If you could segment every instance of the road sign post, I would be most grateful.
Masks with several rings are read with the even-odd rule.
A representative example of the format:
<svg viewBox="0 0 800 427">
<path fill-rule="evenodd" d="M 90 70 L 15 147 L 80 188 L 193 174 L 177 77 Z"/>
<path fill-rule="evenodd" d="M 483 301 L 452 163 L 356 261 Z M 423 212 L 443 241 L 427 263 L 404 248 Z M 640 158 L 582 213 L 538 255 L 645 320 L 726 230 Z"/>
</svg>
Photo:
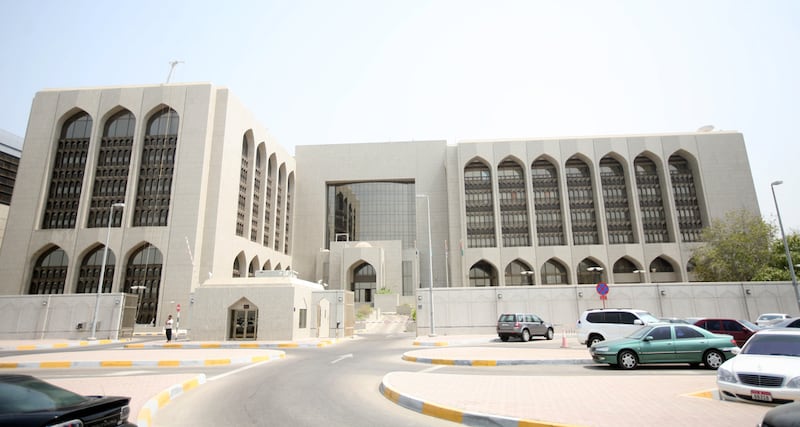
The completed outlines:
<svg viewBox="0 0 800 427">
<path fill-rule="evenodd" d="M 609 287 L 607 283 L 603 282 L 599 282 L 596 286 L 596 290 L 599 295 L 603 305 L 604 310 L 606 307 L 605 303 L 607 299 L 607 295 L 609 291 Z"/>
</svg>

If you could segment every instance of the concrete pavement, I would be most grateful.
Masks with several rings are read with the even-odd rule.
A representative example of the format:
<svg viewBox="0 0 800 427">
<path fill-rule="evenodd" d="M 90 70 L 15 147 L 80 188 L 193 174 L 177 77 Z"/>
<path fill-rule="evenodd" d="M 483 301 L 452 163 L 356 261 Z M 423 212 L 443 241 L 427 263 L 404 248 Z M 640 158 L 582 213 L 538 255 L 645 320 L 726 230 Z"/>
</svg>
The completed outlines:
<svg viewBox="0 0 800 427">
<path fill-rule="evenodd" d="M 437 366 L 481 366 L 569 364 L 593 366 L 586 348 L 564 337 L 560 348 L 551 341 L 546 349 L 536 343 L 519 343 L 518 347 L 483 347 L 479 346 L 498 339 L 493 336 L 416 337 L 402 358 L 410 363 L 428 364 L 433 369 L 420 372 L 392 372 L 383 377 L 379 389 L 386 398 L 411 410 L 467 425 L 530 426 L 651 426 L 656 427 L 681 425 L 728 426 L 755 426 L 770 407 L 715 400 L 715 378 L 711 375 L 695 375 L 695 370 L 670 371 L 670 376 L 608 369 L 607 374 L 582 376 L 528 376 L 457 374 L 440 374 L 435 372 Z M 301 342 L 173 342 L 124 343 L 125 349 L 113 349 L 106 345 L 57 342 L 0 342 L 0 372 L 21 368 L 35 369 L 126 366 L 131 368 L 130 374 L 114 378 L 67 378 L 50 381 L 81 394 L 110 394 L 131 396 L 132 419 L 143 427 L 151 426 L 153 415 L 171 400 L 205 383 L 203 374 L 143 375 L 134 368 L 166 366 L 248 365 L 261 362 L 278 361 L 284 357 L 283 348 L 333 345 L 337 340 L 310 340 Z M 94 346 L 91 351 L 68 351 L 74 346 Z M 49 347 L 57 352 L 40 353 L 26 350 L 40 350 Z"/>
</svg>

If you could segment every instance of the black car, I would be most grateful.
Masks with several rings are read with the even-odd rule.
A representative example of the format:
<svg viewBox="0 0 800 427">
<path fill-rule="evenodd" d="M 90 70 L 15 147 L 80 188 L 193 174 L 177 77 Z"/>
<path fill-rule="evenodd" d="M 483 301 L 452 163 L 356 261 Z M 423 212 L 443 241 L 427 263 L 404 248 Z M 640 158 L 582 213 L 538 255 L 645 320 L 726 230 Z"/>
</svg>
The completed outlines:
<svg viewBox="0 0 800 427">
<path fill-rule="evenodd" d="M 766 412 L 760 425 L 760 427 L 800 427 L 800 402 L 794 402 L 780 405 Z"/>
<path fill-rule="evenodd" d="M 83 396 L 59 387 L 29 375 L 3 374 L 0 377 L 0 426 L 24 427 L 29 426 L 45 427 L 76 426 L 91 427 L 95 426 L 110 427 L 122 426 L 127 427 L 136 427 L 127 420 L 130 413 L 129 397 L 105 396 Z"/>
</svg>

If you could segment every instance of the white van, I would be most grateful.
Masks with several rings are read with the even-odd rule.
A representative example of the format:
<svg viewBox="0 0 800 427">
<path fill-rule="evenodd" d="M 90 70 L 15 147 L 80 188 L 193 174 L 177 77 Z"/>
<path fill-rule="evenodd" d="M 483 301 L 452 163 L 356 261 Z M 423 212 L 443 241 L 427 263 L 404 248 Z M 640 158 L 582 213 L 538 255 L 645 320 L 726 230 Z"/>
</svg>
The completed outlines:
<svg viewBox="0 0 800 427">
<path fill-rule="evenodd" d="M 628 336 L 646 324 L 660 323 L 663 322 L 647 311 L 634 309 L 591 309 L 583 312 L 577 323 L 577 333 L 580 344 L 590 347 L 594 343 L 606 340 L 621 338 Z"/>
</svg>

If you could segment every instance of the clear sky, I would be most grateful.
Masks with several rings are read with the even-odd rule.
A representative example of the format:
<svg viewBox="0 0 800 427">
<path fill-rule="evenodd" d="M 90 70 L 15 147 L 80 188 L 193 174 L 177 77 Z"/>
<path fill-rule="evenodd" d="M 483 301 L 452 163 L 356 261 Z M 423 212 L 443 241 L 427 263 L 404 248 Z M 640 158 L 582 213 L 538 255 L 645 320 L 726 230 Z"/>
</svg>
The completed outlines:
<svg viewBox="0 0 800 427">
<path fill-rule="evenodd" d="M 0 128 L 24 137 L 32 97 L 41 89 L 165 83 L 172 60 L 185 61 L 175 67 L 171 82 L 206 82 L 228 87 L 290 153 L 296 145 L 443 139 L 525 138 L 695 131 L 703 125 L 743 132 L 763 218 L 777 224 L 770 183 L 781 179 L 785 184 L 775 187 L 786 232 L 800 232 L 800 116 L 800 2 L 791 0 L 547 1 L 429 1 L 407 0 L 167 1 L 5 0 L 0 17 Z"/>
</svg>

